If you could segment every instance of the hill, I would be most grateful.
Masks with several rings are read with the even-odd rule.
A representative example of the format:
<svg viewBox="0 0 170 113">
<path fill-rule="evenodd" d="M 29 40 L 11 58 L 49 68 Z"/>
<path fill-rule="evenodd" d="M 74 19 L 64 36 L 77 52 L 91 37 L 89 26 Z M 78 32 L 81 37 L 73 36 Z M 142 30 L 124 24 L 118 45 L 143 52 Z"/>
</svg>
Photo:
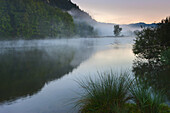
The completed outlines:
<svg viewBox="0 0 170 113">
<path fill-rule="evenodd" d="M 0 3 L 0 17 L 1 15 L 0 22 L 0 37 L 3 38 L 11 37 L 12 38 L 18 37 L 23 38 L 27 38 L 34 37 L 32 38 L 42 37 L 40 38 L 47 37 L 59 37 L 64 36 L 69 37 L 73 35 L 74 33 L 74 23 L 72 17 L 66 12 L 64 12 L 60 9 L 49 5 L 40 0 L 1 0 Z"/>
<path fill-rule="evenodd" d="M 97 22 L 93 19 L 92 18 L 88 13 L 80 9 L 76 4 L 72 3 L 72 1 L 70 0 L 43 0 L 45 3 L 50 5 L 50 6 L 59 8 L 64 11 L 67 11 L 73 18 L 75 26 L 75 36 L 80 37 L 87 37 L 91 36 L 90 37 L 98 34 L 96 29 L 94 27 Z"/>
<path fill-rule="evenodd" d="M 141 22 L 137 23 L 129 24 L 129 26 L 134 27 L 156 27 L 158 25 L 156 23 L 148 24 L 147 24 L 143 22 Z"/>
<path fill-rule="evenodd" d="M 19 38 L 23 38 L 27 39 L 34 38 L 57 37 L 72 37 L 76 35 L 81 37 L 86 36 L 93 35 L 95 34 L 94 29 L 88 22 L 77 22 L 75 18 L 71 16 L 68 12 L 73 9 L 77 10 L 78 11 L 82 14 L 86 14 L 87 17 L 91 17 L 88 14 L 79 9 L 77 5 L 73 3 L 69 0 L 0 0 L 0 39 Z"/>
</svg>

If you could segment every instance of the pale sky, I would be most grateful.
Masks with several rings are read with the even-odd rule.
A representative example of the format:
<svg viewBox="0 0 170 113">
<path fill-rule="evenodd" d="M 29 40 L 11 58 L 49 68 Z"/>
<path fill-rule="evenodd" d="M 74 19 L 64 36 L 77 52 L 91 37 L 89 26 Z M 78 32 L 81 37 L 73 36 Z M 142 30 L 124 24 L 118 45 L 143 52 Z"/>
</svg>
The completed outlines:
<svg viewBox="0 0 170 113">
<path fill-rule="evenodd" d="M 125 24 L 141 22 L 150 23 L 159 22 L 164 18 L 168 16 L 170 16 L 170 0 L 72 0 L 72 2 L 77 4 L 81 9 L 87 12 L 96 20 L 100 22 L 113 23 L 121 24 Z"/>
</svg>

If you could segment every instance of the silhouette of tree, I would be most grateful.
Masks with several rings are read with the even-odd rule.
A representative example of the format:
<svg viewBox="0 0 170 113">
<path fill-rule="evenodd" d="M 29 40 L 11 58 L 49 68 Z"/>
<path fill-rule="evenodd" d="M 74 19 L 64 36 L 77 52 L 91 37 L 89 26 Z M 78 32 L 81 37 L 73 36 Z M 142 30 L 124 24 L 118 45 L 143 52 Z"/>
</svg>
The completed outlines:
<svg viewBox="0 0 170 113">
<path fill-rule="evenodd" d="M 161 56 L 162 52 L 167 51 L 170 49 L 170 17 L 165 19 L 160 23 L 159 23 L 157 27 L 153 28 L 145 28 L 141 31 L 136 32 L 136 36 L 135 43 L 133 47 L 133 51 L 138 57 L 148 59 L 150 61 L 157 61 L 157 62 L 161 60 Z"/>
<path fill-rule="evenodd" d="M 114 25 L 114 31 L 113 31 L 115 36 L 119 36 L 121 31 L 122 31 L 122 28 L 119 27 L 119 25 Z"/>
</svg>

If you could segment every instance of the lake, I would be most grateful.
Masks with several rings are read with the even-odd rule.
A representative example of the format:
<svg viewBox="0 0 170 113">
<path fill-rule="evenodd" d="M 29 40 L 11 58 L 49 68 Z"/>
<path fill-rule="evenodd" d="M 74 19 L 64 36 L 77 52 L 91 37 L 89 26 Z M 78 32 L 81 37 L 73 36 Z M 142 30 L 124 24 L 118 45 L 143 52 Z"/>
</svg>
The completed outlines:
<svg viewBox="0 0 170 113">
<path fill-rule="evenodd" d="M 4 41 L 0 41 L 0 113 L 64 113 L 77 112 L 76 109 L 73 109 L 74 103 L 73 105 L 74 98 L 78 97 L 77 93 L 82 92 L 78 85 L 77 80 L 83 80 L 90 76 L 96 78 L 98 72 L 107 72 L 111 70 L 116 73 L 127 71 L 133 76 L 133 71 L 137 68 L 135 68 L 134 63 L 136 58 L 132 50 L 134 37 L 122 37 L 120 38 L 84 38 L 62 39 L 40 40 L 32 40 Z M 166 77 L 161 77 L 163 82 L 162 83 L 159 77 L 156 81 L 152 82 L 152 77 L 147 79 L 152 83 L 158 84 L 159 88 L 165 87 L 169 87 L 169 79 L 166 74 Z"/>
</svg>

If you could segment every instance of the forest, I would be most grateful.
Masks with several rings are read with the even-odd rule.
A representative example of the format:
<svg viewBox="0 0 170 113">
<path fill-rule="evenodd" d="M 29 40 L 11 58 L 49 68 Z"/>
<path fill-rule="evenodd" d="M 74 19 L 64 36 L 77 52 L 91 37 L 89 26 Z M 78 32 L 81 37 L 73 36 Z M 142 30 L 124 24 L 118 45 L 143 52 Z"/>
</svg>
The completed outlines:
<svg viewBox="0 0 170 113">
<path fill-rule="evenodd" d="M 75 27 L 77 26 L 78 27 L 80 25 L 75 24 L 73 19 L 72 16 L 67 13 L 67 9 L 68 10 L 72 8 L 77 8 L 78 10 L 78 6 L 77 6 L 70 1 L 64 0 L 65 1 L 57 0 L 28 0 L 0 0 L 0 17 L 1 15 L 0 22 L 0 39 L 17 38 L 22 38 L 26 39 L 35 38 L 58 37 L 71 37 L 75 35 L 76 34 L 80 33 L 80 31 L 76 31 L 79 29 Z M 93 27 L 92 29 L 90 25 L 89 27 L 85 27 L 89 30 L 93 31 Z"/>
</svg>

